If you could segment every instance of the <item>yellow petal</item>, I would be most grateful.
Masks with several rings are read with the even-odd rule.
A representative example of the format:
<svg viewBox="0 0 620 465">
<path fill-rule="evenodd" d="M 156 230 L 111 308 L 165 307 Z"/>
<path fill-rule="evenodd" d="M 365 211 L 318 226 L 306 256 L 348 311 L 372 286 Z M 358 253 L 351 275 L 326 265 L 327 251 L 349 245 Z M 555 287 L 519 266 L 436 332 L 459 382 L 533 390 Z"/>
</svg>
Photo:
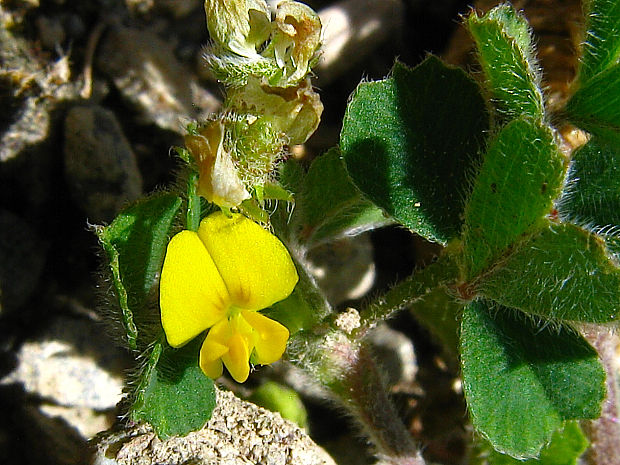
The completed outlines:
<svg viewBox="0 0 620 465">
<path fill-rule="evenodd" d="M 222 375 L 223 369 L 222 362 L 220 358 L 229 350 L 228 347 L 212 341 L 208 341 L 205 339 L 201 348 L 199 365 L 205 375 L 213 379 L 217 379 Z"/>
<path fill-rule="evenodd" d="M 233 304 L 243 309 L 258 310 L 265 308 L 287 297 L 292 291 L 298 280 L 297 272 L 288 252 L 279 239 L 252 221 L 240 214 L 233 214 L 232 218 L 228 218 L 221 212 L 217 212 L 202 220 L 198 233 L 224 280 Z"/>
<path fill-rule="evenodd" d="M 183 231 L 173 237 L 168 245 L 160 280 L 160 295 L 161 321 L 169 344 L 174 347 L 180 346 L 224 318 L 230 303 L 230 297 L 223 281 L 207 250 L 195 232 Z"/>
<path fill-rule="evenodd" d="M 255 345 L 254 349 L 256 354 L 255 362 L 259 364 L 270 364 L 280 359 L 286 347 L 286 344 L 289 337 L 289 333 L 288 329 L 278 322 L 256 312 L 243 311 L 242 316 L 253 328 L 258 337 L 255 337 Z"/>
<path fill-rule="evenodd" d="M 246 381 L 249 375 L 249 350 L 245 338 L 239 333 L 236 331 L 228 341 L 228 352 L 221 357 L 227 369 L 235 381 L 242 383 Z"/>
<path fill-rule="evenodd" d="M 203 372 L 210 378 L 215 379 L 222 375 L 223 367 L 221 357 L 229 351 L 228 341 L 232 333 L 228 319 L 223 319 L 211 328 L 201 347 L 200 356 L 200 366 Z"/>
</svg>

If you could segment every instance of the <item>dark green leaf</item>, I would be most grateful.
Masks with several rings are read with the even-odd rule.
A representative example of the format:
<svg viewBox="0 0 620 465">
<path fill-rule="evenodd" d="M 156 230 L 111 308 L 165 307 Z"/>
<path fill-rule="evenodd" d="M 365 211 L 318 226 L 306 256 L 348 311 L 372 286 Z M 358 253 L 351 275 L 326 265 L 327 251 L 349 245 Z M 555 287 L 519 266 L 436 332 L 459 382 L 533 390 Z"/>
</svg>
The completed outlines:
<svg viewBox="0 0 620 465">
<path fill-rule="evenodd" d="M 431 56 L 416 68 L 410 69 L 399 63 L 394 66 L 391 77 L 381 81 L 360 84 L 354 94 L 346 112 L 341 135 L 341 150 L 348 171 L 354 182 L 369 199 L 402 224 L 431 241 L 445 243 L 459 234 L 462 224 L 463 201 L 471 190 L 467 180 L 479 162 L 479 150 L 488 126 L 488 115 L 477 85 L 461 70 L 445 66 L 440 60 Z"/>
<path fill-rule="evenodd" d="M 507 125 L 490 144 L 465 211 L 464 254 L 466 261 L 467 279 L 473 278 L 504 254 L 511 245 L 525 232 L 540 226 L 544 217 L 552 210 L 552 201 L 558 196 L 562 182 L 564 167 L 564 161 L 554 141 L 551 131 L 540 124 L 527 119 L 517 119 Z"/>
<path fill-rule="evenodd" d="M 620 270 L 608 259 L 606 247 L 600 238 L 574 225 L 550 223 L 547 227 L 516 246 L 512 254 L 506 257 L 480 284 L 479 291 L 485 296 L 508 306 L 520 309 L 528 313 L 559 320 L 602 323 L 617 320 L 620 309 Z"/>
<path fill-rule="evenodd" d="M 560 214 L 571 222 L 600 231 L 616 228 L 620 228 L 620 151 L 617 146 L 594 137 L 584 146 L 574 153 L 568 174 L 567 186 L 559 204 Z"/>
<path fill-rule="evenodd" d="M 502 454 L 492 449 L 492 447 L 488 442 L 478 447 L 478 454 L 482 455 L 486 458 L 478 462 L 490 465 L 576 465 L 579 458 L 587 448 L 589 444 L 581 429 L 576 421 L 570 421 L 565 424 L 563 429 L 554 432 L 550 444 L 543 448 L 538 459 L 531 459 L 523 461 L 515 459 L 508 455 Z"/>
<path fill-rule="evenodd" d="M 596 352 L 576 333 L 564 326 L 542 326 L 515 310 L 499 306 L 493 309 L 487 301 L 475 301 L 465 308 L 461 331 L 461 355 L 464 390 L 474 425 L 493 445 L 498 451 L 520 458 L 535 457 L 565 420 L 597 418 L 600 413 L 600 405 L 605 396 L 605 373 L 598 360 Z"/>
<path fill-rule="evenodd" d="M 603 135 L 607 132 L 620 132 L 620 63 L 604 70 L 581 85 L 568 102 L 566 109 L 572 121 L 580 127 L 598 135 Z"/>
<path fill-rule="evenodd" d="M 544 113 L 544 102 L 531 39 L 529 26 L 525 18 L 510 5 L 504 4 L 493 9 L 481 18 L 474 12 L 467 18 L 467 25 L 478 49 L 479 59 L 487 80 L 490 96 L 498 111 L 511 119 L 523 115 L 542 120 Z"/>
<path fill-rule="evenodd" d="M 198 365 L 200 338 L 196 339 L 181 349 L 174 349 L 162 343 L 156 343 L 138 386 L 139 391 L 132 409 L 131 416 L 134 421 L 146 421 L 152 425 L 159 438 L 164 439 L 173 436 L 184 436 L 203 427 L 210 418 L 216 402 L 216 395 L 213 381 L 204 375 Z"/>
<path fill-rule="evenodd" d="M 559 204 L 560 215 L 567 220 L 599 234 L 607 243 L 609 249 L 617 254 L 620 250 L 620 153 L 616 144 L 603 141 L 595 137 L 588 142 L 585 146 L 575 152 L 568 173 L 568 179 L 564 193 Z"/>
<path fill-rule="evenodd" d="M 146 302 L 147 297 L 156 283 L 156 278 L 161 269 L 172 223 L 181 205 L 181 199 L 174 194 L 160 193 L 140 201 L 123 210 L 110 225 L 98 231 L 99 238 L 110 262 L 114 286 L 120 306 L 130 348 L 137 348 L 139 320 L 148 316 L 139 314 Z"/>
<path fill-rule="evenodd" d="M 582 51 L 581 64 L 578 79 L 582 82 L 586 82 L 609 66 L 617 64 L 620 53 L 620 3 L 616 0 L 589 0 L 583 2 L 586 9 L 586 36 Z"/>
<path fill-rule="evenodd" d="M 334 148 L 314 160 L 307 174 L 304 185 L 305 189 L 297 199 L 296 208 L 303 214 L 303 226 L 302 233 L 306 243 L 315 243 L 335 238 L 342 235 L 360 232 L 385 225 L 388 221 L 380 209 L 364 198 L 362 194 L 353 184 L 345 168 L 338 149 Z"/>
</svg>

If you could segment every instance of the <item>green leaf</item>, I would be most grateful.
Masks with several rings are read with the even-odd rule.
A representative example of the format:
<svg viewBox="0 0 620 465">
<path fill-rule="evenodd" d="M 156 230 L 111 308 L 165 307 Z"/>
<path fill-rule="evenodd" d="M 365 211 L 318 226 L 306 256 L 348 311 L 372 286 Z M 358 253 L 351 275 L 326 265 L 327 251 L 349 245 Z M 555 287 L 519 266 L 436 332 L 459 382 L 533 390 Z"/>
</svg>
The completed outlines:
<svg viewBox="0 0 620 465">
<path fill-rule="evenodd" d="M 98 230 L 99 239 L 109 259 L 115 289 L 121 310 L 129 345 L 133 349 L 137 348 L 139 319 L 149 319 L 147 314 L 140 315 L 155 284 L 162 265 L 172 223 L 181 205 L 181 199 L 174 194 L 161 193 L 139 201 L 123 210 L 109 226 Z"/>
<path fill-rule="evenodd" d="M 528 119 L 517 119 L 508 124 L 489 145 L 465 212 L 464 251 L 467 279 L 475 277 L 501 256 L 523 233 L 540 226 L 544 217 L 552 210 L 552 201 L 559 195 L 564 171 L 564 160 L 555 143 L 552 133 L 547 127 Z"/>
<path fill-rule="evenodd" d="M 431 56 L 415 68 L 410 69 L 399 63 L 395 64 L 391 76 L 385 80 L 360 84 L 351 99 L 344 119 L 340 145 L 347 170 L 357 187 L 373 202 L 403 225 L 431 241 L 443 243 L 459 235 L 462 224 L 463 200 L 471 190 L 468 178 L 479 163 L 479 149 L 488 128 L 488 114 L 477 84 L 461 70 L 444 65 L 439 59 Z"/>
<path fill-rule="evenodd" d="M 620 245 L 620 152 L 615 144 L 594 137 L 584 146 L 575 152 L 570 166 L 565 190 L 558 206 L 561 216 L 566 220 L 590 230 L 600 235 L 606 242 L 609 249 L 614 253 L 618 254 Z"/>
<path fill-rule="evenodd" d="M 620 64 L 616 64 L 602 71 L 580 85 L 567 104 L 566 110 L 571 120 L 580 127 L 598 135 L 604 136 L 608 132 L 620 132 Z"/>
<path fill-rule="evenodd" d="M 613 264 L 608 257 L 606 247 L 600 238 L 574 225 L 549 223 L 547 227 L 515 246 L 515 250 L 484 278 L 478 288 L 481 294 L 506 306 L 517 308 L 527 313 L 557 320 L 563 320 L 602 323 L 617 320 L 620 309 L 620 269 Z"/>
<path fill-rule="evenodd" d="M 510 5 L 504 4 L 493 9 L 481 18 L 474 11 L 468 18 L 466 23 L 478 49 L 479 60 L 486 77 L 490 96 L 498 111 L 510 119 L 524 115 L 537 119 L 542 119 L 544 115 L 544 101 L 540 86 L 540 79 L 534 54 L 530 29 L 526 19 Z"/>
<path fill-rule="evenodd" d="M 612 65 L 617 64 L 620 53 L 620 3 L 616 0 L 588 0 L 583 2 L 586 12 L 586 33 L 585 42 L 582 49 L 581 65 L 578 78 L 582 82 L 586 82 L 605 69 Z"/>
<path fill-rule="evenodd" d="M 364 198 L 362 194 L 352 183 L 342 161 L 338 148 L 333 148 L 313 161 L 307 174 L 304 184 L 305 188 L 297 198 L 296 208 L 303 214 L 303 225 L 302 234 L 305 242 L 317 244 L 323 240 L 333 239 L 346 234 L 353 234 L 385 225 L 388 221 L 379 208 Z"/>
<path fill-rule="evenodd" d="M 515 310 L 500 306 L 492 308 L 489 302 L 478 300 L 468 305 L 464 311 L 461 332 L 461 356 L 464 390 L 474 426 L 490 441 L 497 450 L 517 458 L 535 458 L 565 420 L 597 418 L 600 413 L 600 405 L 605 396 L 605 373 L 594 351 L 581 336 L 565 326 L 540 326 Z"/>
<path fill-rule="evenodd" d="M 138 388 L 138 395 L 130 413 L 133 421 L 146 421 L 151 424 L 159 438 L 166 439 L 172 436 L 184 436 L 203 427 L 210 418 L 216 403 L 216 393 L 213 381 L 204 375 L 198 365 L 201 338 L 197 338 L 181 349 L 174 349 L 162 343 L 156 343 L 144 370 Z"/>
<path fill-rule="evenodd" d="M 550 444 L 543 448 L 538 459 L 531 459 L 523 461 L 515 459 L 508 455 L 502 454 L 494 450 L 488 442 L 478 446 L 478 454 L 485 457 L 485 460 L 478 460 L 474 459 L 473 463 L 493 465 L 576 465 L 579 458 L 587 448 L 589 444 L 577 421 L 570 421 L 565 424 L 564 428 L 554 432 Z"/>
</svg>

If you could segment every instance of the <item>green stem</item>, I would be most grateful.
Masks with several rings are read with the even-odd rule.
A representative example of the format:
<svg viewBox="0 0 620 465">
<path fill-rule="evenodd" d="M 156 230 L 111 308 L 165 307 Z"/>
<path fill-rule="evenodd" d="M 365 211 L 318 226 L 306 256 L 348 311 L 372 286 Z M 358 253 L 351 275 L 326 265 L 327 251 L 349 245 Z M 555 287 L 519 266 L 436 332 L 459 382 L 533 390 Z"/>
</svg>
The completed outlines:
<svg viewBox="0 0 620 465">
<path fill-rule="evenodd" d="M 397 311 L 423 298 L 433 290 L 442 285 L 451 282 L 456 282 L 458 270 L 454 263 L 447 254 L 434 263 L 416 272 L 390 289 L 387 293 L 380 297 L 361 312 L 361 327 L 358 331 L 365 332 L 380 322 L 389 318 Z"/>
<path fill-rule="evenodd" d="M 200 197 L 197 193 L 197 190 L 199 175 L 197 171 L 192 168 L 188 176 L 187 187 L 187 201 L 186 224 L 186 228 L 191 231 L 197 231 L 199 226 L 201 214 L 201 208 Z"/>
</svg>

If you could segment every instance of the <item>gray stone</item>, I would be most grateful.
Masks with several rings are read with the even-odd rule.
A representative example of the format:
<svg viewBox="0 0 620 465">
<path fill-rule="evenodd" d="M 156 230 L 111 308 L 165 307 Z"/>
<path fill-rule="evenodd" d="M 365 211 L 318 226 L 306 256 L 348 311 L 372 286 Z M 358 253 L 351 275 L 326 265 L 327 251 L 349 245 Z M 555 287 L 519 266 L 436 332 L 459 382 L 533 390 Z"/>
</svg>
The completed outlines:
<svg viewBox="0 0 620 465">
<path fill-rule="evenodd" d="M 123 382 L 123 355 L 120 349 L 115 347 L 106 336 L 99 325 L 85 318 L 75 318 L 62 316 L 57 318 L 37 337 L 24 342 L 15 353 L 17 363 L 15 369 L 0 380 L 0 385 L 21 384 L 26 392 L 36 397 L 45 399 L 47 403 L 58 406 L 85 408 L 101 411 L 113 409 L 121 398 Z"/>
<path fill-rule="evenodd" d="M 0 4 L 0 75 L 0 79 L 11 84 L 6 101 L 3 118 L 6 122 L 0 129 L 0 162 L 6 162 L 16 157 L 26 149 L 45 140 L 49 134 L 51 122 L 50 114 L 62 101 L 76 98 L 79 94 L 79 84 L 70 80 L 70 70 L 68 56 L 63 56 L 53 60 L 46 60 L 43 54 L 37 54 L 32 44 L 12 31 L 20 28 L 16 27 L 10 30 L 4 24 L 14 24 L 22 20 L 19 14 L 13 15 Z"/>
<path fill-rule="evenodd" d="M 176 18 L 182 18 L 188 15 L 192 12 L 197 10 L 197 6 L 202 7 L 201 2 L 197 2 L 194 0 L 155 0 L 156 6 L 162 9 L 171 14 Z M 203 15 L 203 10 L 200 8 L 200 14 Z"/>
<path fill-rule="evenodd" d="M 180 465 L 184 464 L 201 465 L 247 465 L 251 464 L 272 465 L 335 465 L 335 463 L 323 449 L 318 446 L 298 427 L 291 422 L 282 419 L 279 414 L 270 412 L 253 404 L 239 399 L 229 392 L 217 391 L 217 406 L 211 419 L 203 429 L 183 437 L 174 437 L 165 441 L 159 440 L 147 424 L 104 433 L 95 440 L 97 450 L 93 465 Z"/>
<path fill-rule="evenodd" d="M 373 247 L 368 234 L 361 234 L 353 237 L 349 236 L 320 245 L 310 250 L 307 256 L 311 271 L 330 303 L 336 305 L 345 301 L 358 299 L 364 296 L 370 289 L 374 282 L 376 274 L 373 258 Z"/>
<path fill-rule="evenodd" d="M 113 113 L 99 106 L 75 106 L 68 112 L 65 122 L 65 141 L 64 150 L 66 179 L 75 199 L 86 214 L 91 222 L 111 221 L 123 205 L 138 198 L 142 192 L 142 180 L 134 154 Z"/>
<path fill-rule="evenodd" d="M 386 383 L 389 387 L 402 385 L 403 386 L 411 384 L 414 380 L 418 370 L 417 362 L 413 344 L 409 338 L 402 333 L 389 327 L 386 323 L 379 324 L 370 334 L 369 338 L 374 356 L 386 375 Z"/>
<path fill-rule="evenodd" d="M 141 116 L 146 122 L 153 123 L 162 128 L 185 134 L 185 126 L 191 119 L 201 119 L 216 111 L 220 103 L 218 99 L 200 86 L 195 75 L 178 61 L 174 53 L 172 44 L 162 39 L 153 31 L 118 27 L 110 30 L 102 42 L 97 62 L 99 67 L 114 83 L 126 101 L 140 112 Z"/>
<path fill-rule="evenodd" d="M 36 27 L 37 25 L 39 39 L 43 47 L 48 50 L 54 50 L 64 42 L 66 35 L 64 28 L 61 22 L 58 18 L 52 17 L 41 16 L 36 19 Z"/>
<path fill-rule="evenodd" d="M 46 247 L 42 240 L 28 224 L 18 217 L 7 211 L 0 209 L 0 313 L 16 310 L 22 306 L 32 294 L 35 289 L 45 263 Z"/>
</svg>

